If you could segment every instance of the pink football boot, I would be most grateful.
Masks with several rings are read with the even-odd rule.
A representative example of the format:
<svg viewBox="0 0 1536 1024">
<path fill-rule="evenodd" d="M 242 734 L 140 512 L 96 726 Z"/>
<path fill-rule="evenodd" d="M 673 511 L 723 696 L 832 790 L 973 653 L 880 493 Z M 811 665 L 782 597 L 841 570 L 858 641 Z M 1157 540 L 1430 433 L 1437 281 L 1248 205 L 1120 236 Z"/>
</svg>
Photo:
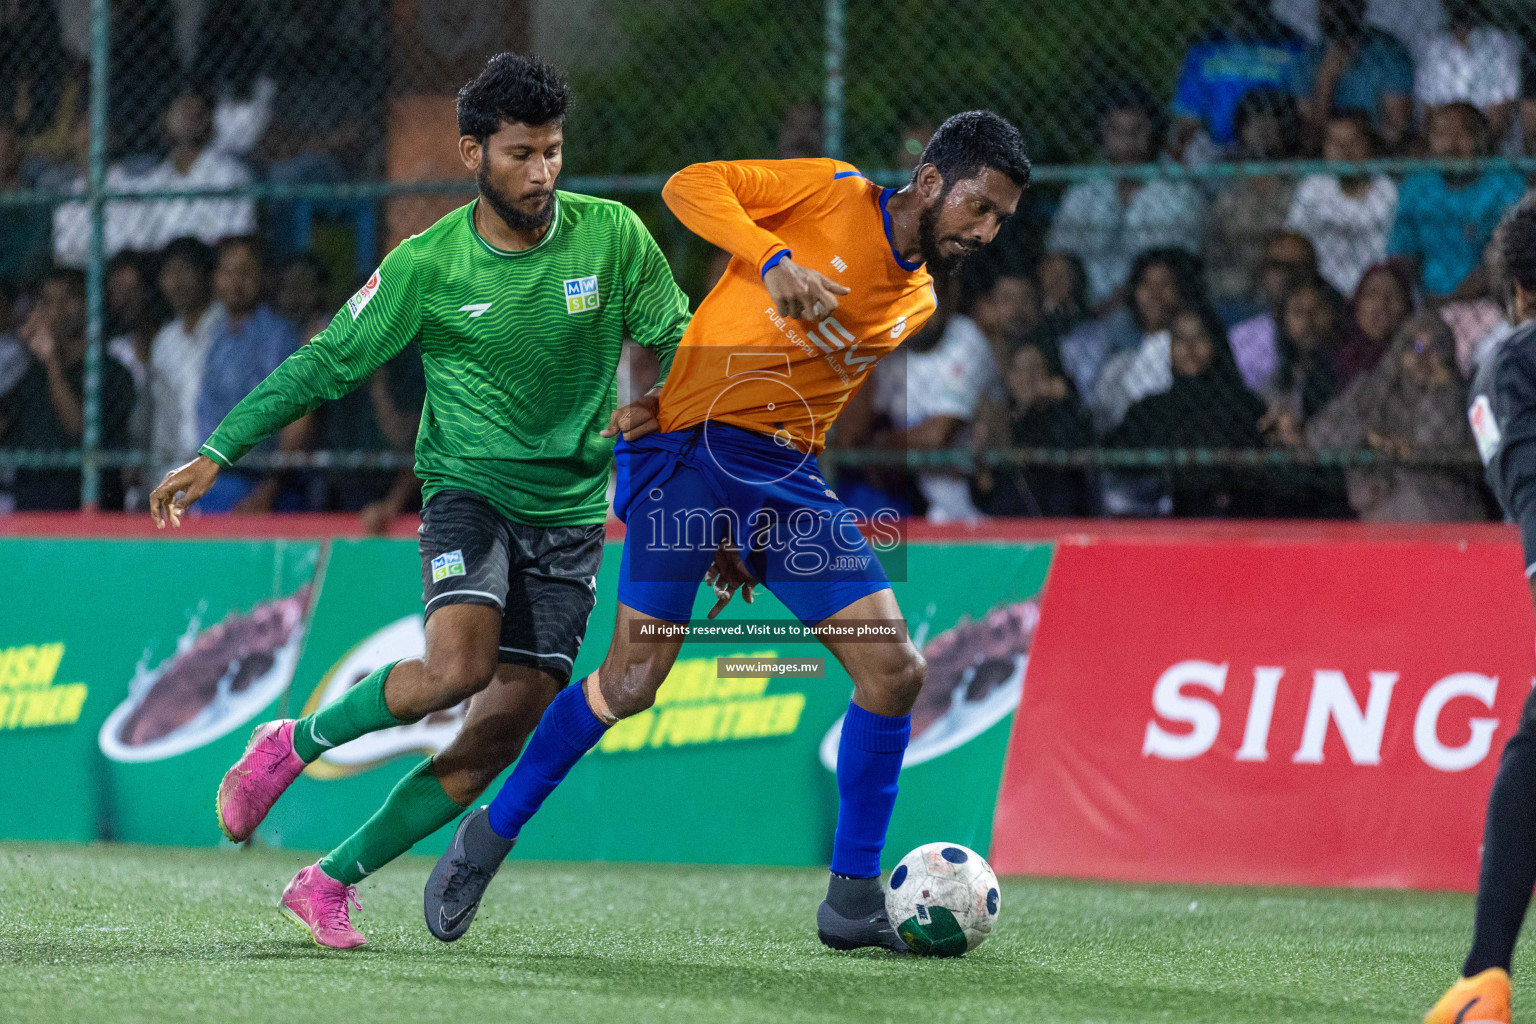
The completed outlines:
<svg viewBox="0 0 1536 1024">
<path fill-rule="evenodd" d="M 349 949 L 366 944 L 367 939 L 352 926 L 349 917 L 350 909 L 361 909 L 357 888 L 343 884 L 327 875 L 318 863 L 301 869 L 283 891 L 279 906 L 282 912 L 305 928 L 318 946 L 339 949 Z"/>
<path fill-rule="evenodd" d="M 248 840 L 276 801 L 306 766 L 293 749 L 294 720 L 277 720 L 257 726 L 242 757 L 224 776 L 217 793 L 216 810 L 220 829 L 231 842 L 240 843 Z"/>
</svg>

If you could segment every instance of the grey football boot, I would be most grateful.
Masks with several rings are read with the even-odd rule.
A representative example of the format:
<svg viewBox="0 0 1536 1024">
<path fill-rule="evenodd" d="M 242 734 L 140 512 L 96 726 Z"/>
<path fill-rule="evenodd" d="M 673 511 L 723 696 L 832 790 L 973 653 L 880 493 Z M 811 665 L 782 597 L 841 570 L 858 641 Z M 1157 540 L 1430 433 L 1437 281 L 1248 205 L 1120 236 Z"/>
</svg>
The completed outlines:
<svg viewBox="0 0 1536 1024">
<path fill-rule="evenodd" d="M 486 889 L 516 841 L 500 838 L 490 827 L 487 807 L 481 807 L 467 814 L 460 823 L 449 846 L 430 874 L 424 890 L 424 911 L 427 927 L 436 938 L 445 942 L 455 941 L 467 932 Z"/>
<path fill-rule="evenodd" d="M 851 878 L 833 874 L 830 880 L 827 898 L 819 905 L 817 913 L 817 934 L 820 941 L 829 948 L 842 951 L 871 947 L 883 948 L 896 953 L 908 953 L 909 949 L 889 921 L 886 909 L 884 890 L 879 877 L 865 879 Z"/>
</svg>

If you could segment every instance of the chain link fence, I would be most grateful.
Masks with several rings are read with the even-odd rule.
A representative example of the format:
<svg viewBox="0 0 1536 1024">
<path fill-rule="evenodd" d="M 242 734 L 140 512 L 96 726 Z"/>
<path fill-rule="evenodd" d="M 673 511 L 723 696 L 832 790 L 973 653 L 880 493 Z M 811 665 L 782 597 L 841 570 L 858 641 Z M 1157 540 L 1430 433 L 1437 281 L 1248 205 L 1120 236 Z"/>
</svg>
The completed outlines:
<svg viewBox="0 0 1536 1024">
<path fill-rule="evenodd" d="M 1019 216 L 941 297 L 941 315 L 859 395 L 869 408 L 841 428 L 826 459 L 844 495 L 866 492 L 927 515 L 1263 515 L 1457 519 L 1489 514 L 1464 413 L 1469 374 L 1509 330 L 1482 256 L 1494 223 L 1525 191 L 1536 143 L 1536 10 L 1516 0 L 812 0 L 523 0 L 0 0 L 0 505 L 17 508 L 136 505 L 162 470 L 191 454 L 218 410 L 210 392 L 240 390 L 224 362 L 198 363 L 224 325 L 208 310 L 253 301 L 273 314 L 273 358 L 317 331 L 391 246 L 474 195 L 457 155 L 453 95 L 493 52 L 536 51 L 567 68 L 576 96 L 568 125 L 563 187 L 617 196 L 640 211 L 695 299 L 720 271 L 720 255 L 671 219 L 656 194 L 669 173 L 696 159 L 838 155 L 887 185 L 904 183 L 934 126 L 953 111 L 990 106 L 1023 129 L 1038 174 Z M 412 424 L 420 404 L 419 371 L 407 356 L 248 460 L 263 474 L 247 508 L 398 509 L 409 504 Z"/>
</svg>

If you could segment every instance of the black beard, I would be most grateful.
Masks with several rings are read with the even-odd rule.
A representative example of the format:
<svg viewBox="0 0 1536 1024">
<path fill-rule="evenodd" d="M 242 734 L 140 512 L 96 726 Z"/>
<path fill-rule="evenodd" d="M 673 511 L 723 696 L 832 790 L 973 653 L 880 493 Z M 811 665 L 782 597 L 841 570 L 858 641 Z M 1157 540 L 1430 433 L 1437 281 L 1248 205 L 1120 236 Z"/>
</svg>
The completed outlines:
<svg viewBox="0 0 1536 1024">
<path fill-rule="evenodd" d="M 555 211 L 552 192 L 536 213 L 531 214 L 523 212 L 502 192 L 490 183 L 487 166 L 483 163 L 476 177 L 477 185 L 481 195 L 510 230 L 517 232 L 535 231 L 545 228 L 551 223 Z"/>
<path fill-rule="evenodd" d="M 919 220 L 919 242 L 922 258 L 932 276 L 940 278 L 953 277 L 958 273 L 971 253 L 968 249 L 955 256 L 945 256 L 940 253 L 937 232 L 938 217 L 948 191 L 947 187 L 936 201 L 922 211 Z"/>
</svg>

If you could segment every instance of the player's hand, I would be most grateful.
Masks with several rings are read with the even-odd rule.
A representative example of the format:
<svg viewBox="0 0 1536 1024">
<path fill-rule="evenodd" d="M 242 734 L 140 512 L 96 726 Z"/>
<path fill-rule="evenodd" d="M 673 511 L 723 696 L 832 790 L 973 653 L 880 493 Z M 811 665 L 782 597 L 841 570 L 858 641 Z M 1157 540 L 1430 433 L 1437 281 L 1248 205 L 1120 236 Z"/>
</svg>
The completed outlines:
<svg viewBox="0 0 1536 1024">
<path fill-rule="evenodd" d="M 1286 447 L 1297 448 L 1304 447 L 1305 442 L 1300 425 L 1292 413 L 1277 403 L 1259 420 L 1258 428 L 1270 443 Z"/>
<path fill-rule="evenodd" d="M 363 529 L 369 536 L 382 536 L 386 534 L 393 520 L 400 512 L 395 503 L 388 498 L 367 504 L 359 513 Z"/>
<path fill-rule="evenodd" d="M 717 551 L 714 562 L 706 572 L 705 581 L 714 591 L 717 601 L 706 617 L 712 620 L 725 608 L 738 588 L 742 589 L 743 600 L 752 605 L 754 598 L 754 588 L 757 582 L 735 548 L 723 540 Z"/>
<path fill-rule="evenodd" d="M 149 499 L 150 513 L 159 529 L 164 529 L 167 521 L 174 527 L 179 527 L 181 518 L 190 506 L 210 489 L 217 478 L 220 466 L 205 456 L 199 455 L 191 461 L 167 473 L 161 483 L 151 493 Z"/>
<path fill-rule="evenodd" d="M 58 354 L 56 341 L 41 308 L 34 310 L 25 323 L 18 332 L 31 353 L 45 368 L 56 369 L 58 364 Z"/>
<path fill-rule="evenodd" d="M 763 280 L 779 314 L 786 317 L 819 321 L 838 308 L 838 296 L 848 294 L 850 289 L 833 281 L 814 269 L 800 266 L 786 256 L 763 276 Z"/>
<path fill-rule="evenodd" d="M 608 427 L 599 432 L 602 437 L 614 437 L 621 432 L 625 441 L 633 441 L 659 430 L 659 397 L 654 394 L 647 394 L 634 402 L 616 409 L 611 416 Z"/>
</svg>

